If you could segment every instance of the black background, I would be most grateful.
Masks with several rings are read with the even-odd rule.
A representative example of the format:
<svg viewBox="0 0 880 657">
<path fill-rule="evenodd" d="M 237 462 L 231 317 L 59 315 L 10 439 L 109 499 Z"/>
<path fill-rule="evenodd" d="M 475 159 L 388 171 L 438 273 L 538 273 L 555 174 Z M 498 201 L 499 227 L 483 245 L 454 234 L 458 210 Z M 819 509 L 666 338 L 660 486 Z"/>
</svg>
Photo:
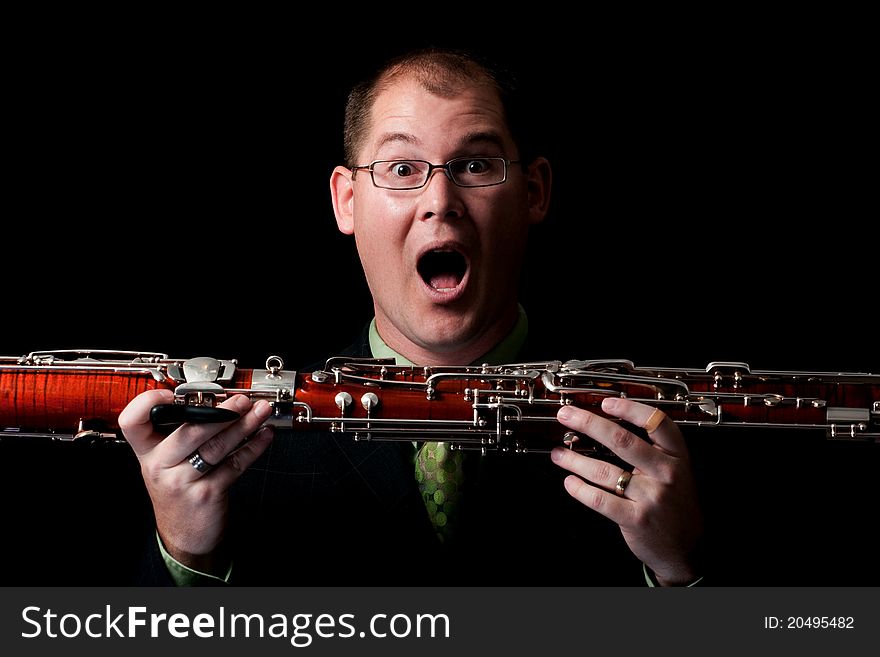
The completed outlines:
<svg viewBox="0 0 880 657">
<path fill-rule="evenodd" d="M 328 189 L 329 174 L 342 157 L 341 114 L 348 87 L 387 55 L 418 45 L 482 46 L 513 66 L 537 94 L 555 184 L 550 217 L 536 229 L 522 287 L 523 306 L 547 326 L 547 358 L 558 358 L 553 345 L 578 340 L 583 358 L 628 358 L 640 365 L 700 367 L 713 360 L 746 361 L 754 368 L 880 371 L 876 336 L 877 278 L 875 181 L 869 177 L 869 112 L 859 42 L 830 43 L 814 33 L 728 32 L 711 23 L 698 32 L 639 30 L 599 23 L 567 34 L 542 29 L 480 38 L 328 38 L 310 46 L 290 35 L 242 31 L 135 34 L 123 28 L 108 35 L 29 42 L 13 60 L 5 109 L 12 117 L 5 130 L 4 297 L 2 353 L 13 356 L 40 349 L 84 347 L 159 351 L 178 357 L 238 358 L 243 366 L 259 366 L 273 353 L 294 367 L 332 354 L 350 341 L 372 313 L 352 241 L 336 232 Z M 735 434 L 701 439 L 694 444 L 721 563 L 719 584 L 877 584 L 876 540 L 867 538 L 877 500 L 874 488 L 878 449 L 863 445 L 831 445 L 811 437 Z M 2 490 L 8 536 L 1 555 L 22 565 L 3 574 L 12 583 L 111 582 L 139 541 L 139 522 L 147 508 L 133 458 L 121 448 L 40 447 L 3 443 Z"/>
</svg>

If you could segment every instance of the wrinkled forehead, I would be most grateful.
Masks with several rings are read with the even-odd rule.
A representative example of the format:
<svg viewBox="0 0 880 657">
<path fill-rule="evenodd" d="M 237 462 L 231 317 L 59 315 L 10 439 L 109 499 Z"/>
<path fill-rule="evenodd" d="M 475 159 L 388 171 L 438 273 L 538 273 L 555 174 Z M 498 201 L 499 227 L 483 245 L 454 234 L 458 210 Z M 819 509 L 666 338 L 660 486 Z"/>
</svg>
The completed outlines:
<svg viewBox="0 0 880 657">
<path fill-rule="evenodd" d="M 436 136 L 438 129 L 443 128 L 442 134 L 451 140 L 455 139 L 457 132 L 472 134 L 495 135 L 498 142 L 507 145 L 512 145 L 513 141 L 508 127 L 504 109 L 498 90 L 489 80 L 459 80 L 445 81 L 443 85 L 428 84 L 412 75 L 399 75 L 382 84 L 372 104 L 368 128 L 363 148 L 373 154 L 390 138 L 419 140 L 424 136 L 432 133 Z"/>
</svg>

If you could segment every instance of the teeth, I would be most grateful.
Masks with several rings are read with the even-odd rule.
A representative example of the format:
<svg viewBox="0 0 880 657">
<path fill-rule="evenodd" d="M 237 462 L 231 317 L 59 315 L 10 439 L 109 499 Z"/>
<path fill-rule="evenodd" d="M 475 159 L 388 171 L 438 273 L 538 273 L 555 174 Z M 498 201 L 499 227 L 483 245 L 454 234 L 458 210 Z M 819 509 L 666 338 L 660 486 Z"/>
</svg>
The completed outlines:
<svg viewBox="0 0 880 657">
<path fill-rule="evenodd" d="M 417 270 L 423 281 L 436 291 L 442 294 L 454 294 L 460 286 L 467 271 L 467 262 L 463 255 L 455 248 L 442 246 L 424 253 L 420 257 L 417 264 Z M 458 255 L 458 258 L 444 257 Z"/>
</svg>

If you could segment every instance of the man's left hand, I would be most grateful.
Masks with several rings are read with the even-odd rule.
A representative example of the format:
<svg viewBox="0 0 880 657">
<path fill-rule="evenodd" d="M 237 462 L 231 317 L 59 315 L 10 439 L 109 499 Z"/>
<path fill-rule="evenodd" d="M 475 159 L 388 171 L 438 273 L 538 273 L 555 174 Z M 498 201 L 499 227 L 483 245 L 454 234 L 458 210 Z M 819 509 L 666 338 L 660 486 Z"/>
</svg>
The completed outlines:
<svg viewBox="0 0 880 657">
<path fill-rule="evenodd" d="M 557 419 L 565 426 L 593 438 L 634 468 L 627 481 L 626 471 L 619 466 L 566 449 L 556 447 L 551 454 L 553 461 L 576 475 L 567 477 L 564 483 L 568 493 L 585 505 L 617 523 L 629 548 L 654 574 L 661 585 L 687 585 L 700 577 L 695 560 L 695 553 L 702 534 L 702 517 L 685 440 L 676 424 L 658 409 L 623 398 L 605 398 L 601 410 L 635 426 L 648 428 L 651 442 L 647 442 L 613 420 L 573 406 L 565 406 L 557 413 Z"/>
</svg>

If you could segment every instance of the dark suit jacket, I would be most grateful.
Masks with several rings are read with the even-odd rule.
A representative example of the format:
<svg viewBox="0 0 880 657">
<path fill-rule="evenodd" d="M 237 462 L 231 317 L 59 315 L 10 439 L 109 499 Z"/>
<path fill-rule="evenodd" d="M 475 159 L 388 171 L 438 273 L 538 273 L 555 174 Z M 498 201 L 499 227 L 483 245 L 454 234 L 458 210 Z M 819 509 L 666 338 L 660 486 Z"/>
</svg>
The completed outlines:
<svg viewBox="0 0 880 657">
<path fill-rule="evenodd" d="M 278 432 L 266 454 L 245 473 L 232 489 L 232 518 L 229 533 L 234 563 L 231 583 L 243 585 L 531 585 L 581 584 L 644 585 L 641 565 L 630 553 L 615 525 L 572 500 L 561 485 L 565 475 L 546 455 L 467 454 L 467 481 L 456 525 L 456 541 L 444 546 L 437 540 L 415 482 L 412 443 L 357 443 L 349 437 L 323 432 Z M 141 574 L 141 583 L 170 583 L 153 540 Z M 341 355 L 370 356 L 367 331 Z"/>
</svg>

